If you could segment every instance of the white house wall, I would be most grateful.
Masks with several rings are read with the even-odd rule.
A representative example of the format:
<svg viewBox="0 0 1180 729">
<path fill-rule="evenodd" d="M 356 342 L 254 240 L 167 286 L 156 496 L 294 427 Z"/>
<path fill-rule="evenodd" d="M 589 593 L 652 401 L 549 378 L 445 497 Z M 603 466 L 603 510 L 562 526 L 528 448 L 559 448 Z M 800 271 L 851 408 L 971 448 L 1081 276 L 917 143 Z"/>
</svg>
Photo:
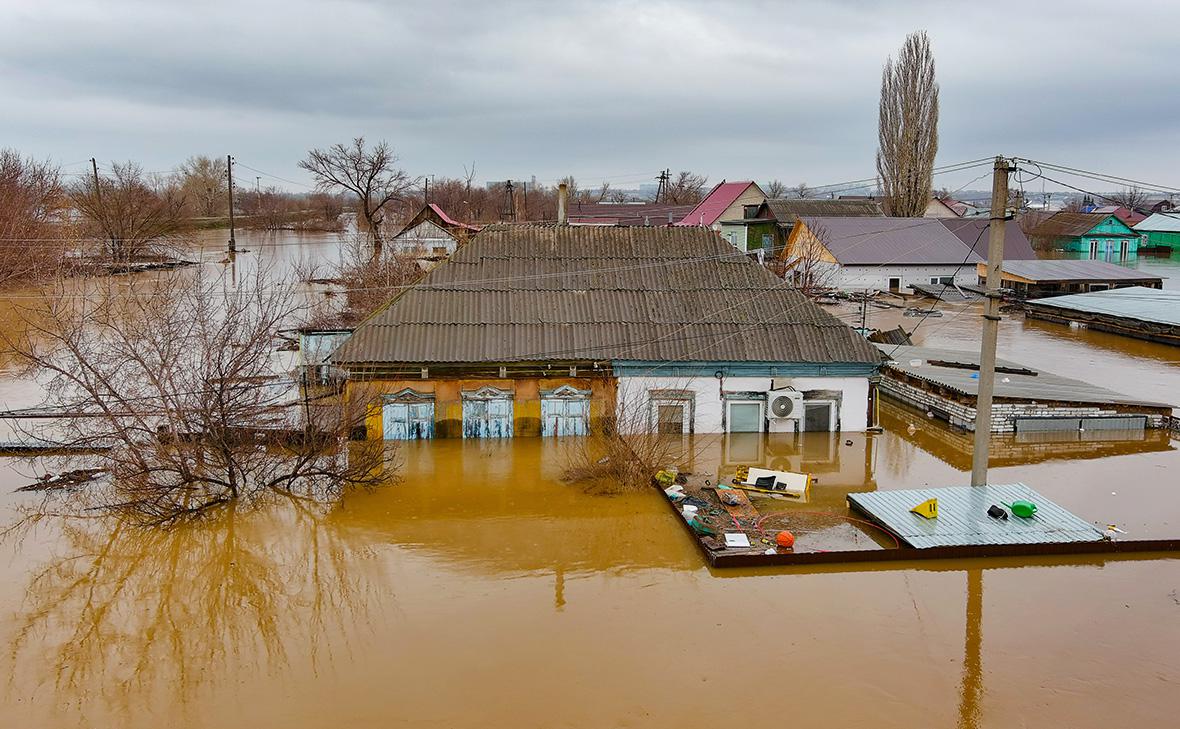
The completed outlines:
<svg viewBox="0 0 1180 729">
<path fill-rule="evenodd" d="M 629 432 L 641 432 L 653 427 L 651 391 L 685 391 L 691 393 L 693 404 L 693 433 L 724 433 L 723 401 L 722 392 L 750 392 L 765 393 L 778 387 L 792 387 L 799 391 L 819 390 L 840 391 L 842 395 L 838 416 L 839 430 L 851 432 L 864 432 L 868 425 L 869 380 L 865 377 L 789 377 L 785 378 L 757 377 L 701 377 L 626 376 L 618 378 L 618 408 L 620 429 Z"/>
<path fill-rule="evenodd" d="M 451 254 L 457 249 L 457 243 L 451 235 L 432 221 L 427 220 L 393 238 L 391 242 L 394 249 L 399 253 L 411 255 L 434 255 L 437 249 L 445 249 L 446 256 Z"/>
<path fill-rule="evenodd" d="M 932 277 L 954 276 L 957 285 L 976 284 L 976 268 L 972 263 L 961 266 L 957 264 L 945 264 L 943 265 L 886 265 L 882 266 L 870 265 L 843 265 L 832 277 L 832 285 L 836 288 L 847 291 L 872 290 L 888 290 L 890 278 L 900 278 L 900 290 L 907 291 L 910 284 L 929 284 Z"/>
</svg>

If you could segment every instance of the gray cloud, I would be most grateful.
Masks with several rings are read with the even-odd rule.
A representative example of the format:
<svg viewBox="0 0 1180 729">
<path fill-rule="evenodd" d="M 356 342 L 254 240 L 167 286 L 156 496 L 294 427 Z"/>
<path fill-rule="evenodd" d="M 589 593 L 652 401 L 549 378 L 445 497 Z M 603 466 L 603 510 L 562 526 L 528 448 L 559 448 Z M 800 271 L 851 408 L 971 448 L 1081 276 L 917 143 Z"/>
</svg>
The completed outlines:
<svg viewBox="0 0 1180 729">
<path fill-rule="evenodd" d="M 360 135 L 391 140 L 411 172 L 454 175 L 476 160 L 479 177 L 612 177 L 621 185 L 665 167 L 692 168 L 716 178 L 771 178 L 820 184 L 872 175 L 880 66 L 911 29 L 925 28 L 932 36 L 942 89 L 941 164 L 1006 152 L 1173 184 L 1171 148 L 1180 124 L 1180 100 L 1166 85 L 1180 53 L 1169 32 L 1180 20 L 1180 8 L 1168 2 L 1137 2 L 1135 34 L 1118 43 L 1103 41 L 1106 24 L 1124 27 L 1128 19 L 1107 4 L 1085 2 L 1011 3 L 1003 8 L 929 2 L 597 2 L 406 3 L 317 1 L 196 3 L 63 0 L 37 4 L 0 0 L 0 144 L 67 162 L 87 158 L 140 160 L 148 169 L 167 169 L 192 153 L 233 153 L 246 164 L 300 181 L 295 163 L 308 148 Z M 965 173 L 938 182 L 958 186 L 974 176 Z"/>
</svg>

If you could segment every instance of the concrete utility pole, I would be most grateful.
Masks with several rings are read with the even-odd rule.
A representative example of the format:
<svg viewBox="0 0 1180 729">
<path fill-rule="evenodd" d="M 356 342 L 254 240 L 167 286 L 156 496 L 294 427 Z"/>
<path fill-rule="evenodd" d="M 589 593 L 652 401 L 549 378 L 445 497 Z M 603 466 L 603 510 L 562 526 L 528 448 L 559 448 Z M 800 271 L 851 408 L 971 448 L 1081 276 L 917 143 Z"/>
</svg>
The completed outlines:
<svg viewBox="0 0 1180 729">
<path fill-rule="evenodd" d="M 229 200 L 229 213 L 230 235 L 228 243 L 228 251 L 232 253 L 236 252 L 235 228 L 234 219 L 234 194 L 233 171 L 233 159 L 231 155 L 227 155 L 228 196 Z"/>
<path fill-rule="evenodd" d="M 995 367 L 1001 297 L 1001 271 L 1003 258 L 1007 207 L 1009 166 L 1005 158 L 997 156 L 994 165 L 990 220 L 990 230 L 987 263 L 987 277 L 983 319 L 983 329 L 980 360 L 972 465 L 972 486 L 987 485 L 987 475 L 992 416 L 992 406 L 995 377 Z"/>
</svg>

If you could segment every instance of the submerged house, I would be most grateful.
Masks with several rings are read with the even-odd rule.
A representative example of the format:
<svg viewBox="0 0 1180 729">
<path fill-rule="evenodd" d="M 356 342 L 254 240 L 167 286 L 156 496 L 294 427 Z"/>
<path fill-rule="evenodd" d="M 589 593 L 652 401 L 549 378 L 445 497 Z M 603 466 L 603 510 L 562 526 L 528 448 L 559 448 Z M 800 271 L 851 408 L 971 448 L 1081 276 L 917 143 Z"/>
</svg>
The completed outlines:
<svg viewBox="0 0 1180 729">
<path fill-rule="evenodd" d="M 1031 232 L 1032 238 L 1044 247 L 1061 249 L 1085 254 L 1088 259 L 1124 259 L 1137 253 L 1141 235 L 1112 213 L 1064 212 L 1057 212 L 1039 223 Z"/>
<path fill-rule="evenodd" d="M 1180 213 L 1161 213 L 1154 213 L 1134 226 L 1134 230 L 1140 235 L 1142 240 L 1141 245 L 1148 248 L 1174 251 L 1180 248 Z"/>
<path fill-rule="evenodd" d="M 915 284 L 967 284 L 975 281 L 974 265 L 983 259 L 975 250 L 986 250 L 986 243 L 974 250 L 939 219 L 918 218 L 834 217 L 806 217 L 799 220 L 779 258 L 785 265 L 787 278 L 801 286 L 852 291 L 869 290 L 903 291 Z"/>
<path fill-rule="evenodd" d="M 464 242 L 480 228 L 457 221 L 447 215 L 436 203 L 428 203 L 390 240 L 389 245 L 398 254 L 424 259 L 438 260 L 451 255 Z"/>
<path fill-rule="evenodd" d="M 709 227 L 717 231 L 721 231 L 721 221 L 726 220 L 739 219 L 743 217 L 746 206 L 759 205 L 768 198 L 757 184 L 751 181 L 729 182 L 723 181 L 716 186 L 676 224 L 682 226 L 692 226 Z"/>
<path fill-rule="evenodd" d="M 791 231 L 800 217 L 885 217 L 880 204 L 872 200 L 786 199 L 768 199 L 759 204 L 744 206 L 742 218 L 725 219 L 720 222 L 720 234 L 739 250 L 751 253 L 761 251 L 763 256 L 771 256 L 785 247 Z"/>
<path fill-rule="evenodd" d="M 610 423 L 623 430 L 693 433 L 737 431 L 864 430 L 870 423 L 870 385 L 883 357 L 853 330 L 703 227 L 575 226 L 560 224 L 502 224 L 489 226 L 426 277 L 367 318 L 333 354 L 332 364 L 347 373 L 346 394 L 369 403 L 368 438 L 497 437 L 581 435 Z"/>
</svg>

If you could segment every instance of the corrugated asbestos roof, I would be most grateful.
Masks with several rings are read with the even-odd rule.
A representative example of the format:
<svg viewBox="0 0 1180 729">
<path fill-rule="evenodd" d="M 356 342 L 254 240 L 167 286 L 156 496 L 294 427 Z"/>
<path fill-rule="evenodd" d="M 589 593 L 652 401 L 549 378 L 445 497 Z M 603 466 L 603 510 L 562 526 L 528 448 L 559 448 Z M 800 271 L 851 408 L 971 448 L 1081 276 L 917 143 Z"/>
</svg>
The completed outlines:
<svg viewBox="0 0 1180 729">
<path fill-rule="evenodd" d="M 1104 291 L 1045 298 L 1027 302 L 1029 307 L 1057 309 L 1127 318 L 1180 327 L 1180 291 L 1164 290 L 1142 287 L 1125 287 Z"/>
<path fill-rule="evenodd" d="M 766 204 L 773 216 L 780 222 L 793 222 L 800 217 L 884 217 L 880 203 L 874 200 L 775 199 L 767 199 Z"/>
<path fill-rule="evenodd" d="M 339 363 L 439 363 L 608 360 L 735 361 L 877 364 L 882 357 L 864 338 L 707 229 L 696 227 L 615 227 L 536 225 L 496 225 L 486 228 L 414 287 L 403 293 L 362 323 L 332 358 Z"/>
<path fill-rule="evenodd" d="M 1128 280 L 1141 281 L 1152 280 L 1163 281 L 1161 276 L 1100 260 L 1056 259 L 1003 261 L 1002 272 L 1035 281 L 1051 282 L 1056 281 L 1105 281 Z"/>
<path fill-rule="evenodd" d="M 806 217 L 801 219 L 810 231 L 820 239 L 836 259 L 843 265 L 905 265 L 974 263 L 984 259 L 972 251 L 938 219 L 926 218 L 826 217 Z"/>
<path fill-rule="evenodd" d="M 988 220 L 985 216 L 976 218 L 938 219 L 940 223 L 983 258 L 987 257 L 989 242 Z M 1003 257 L 1004 261 L 1019 260 L 1035 260 L 1037 256 L 1028 239 L 1017 222 L 1009 221 L 1004 224 L 1004 244 Z"/>
<path fill-rule="evenodd" d="M 1015 372 L 997 372 L 993 397 L 1002 400 L 1032 402 L 1060 401 L 1093 404 L 1114 404 L 1149 407 L 1173 407 L 1169 404 L 1143 400 L 1082 381 L 1061 376 L 1009 361 L 997 359 L 997 366 L 1009 370 L 1026 370 L 1037 374 L 1022 374 Z M 926 347 L 878 345 L 882 352 L 894 360 L 886 366 L 886 376 L 890 369 L 972 398 L 978 395 L 978 378 L 979 352 L 969 352 Z M 975 368 L 942 366 L 930 362 L 954 363 Z"/>
<path fill-rule="evenodd" d="M 1031 544 L 1100 541 L 1104 536 L 1096 527 L 1051 501 L 1022 483 L 992 485 L 893 490 L 849 494 L 848 500 L 854 507 L 886 527 L 907 545 L 917 548 L 975 545 Z M 991 505 L 1002 507 L 1017 500 L 1031 501 L 1037 508 L 1033 517 L 1023 518 L 1010 514 L 1007 520 L 991 518 L 986 512 Z M 909 509 L 931 498 L 938 499 L 938 517 L 930 519 L 911 513 Z"/>
</svg>

